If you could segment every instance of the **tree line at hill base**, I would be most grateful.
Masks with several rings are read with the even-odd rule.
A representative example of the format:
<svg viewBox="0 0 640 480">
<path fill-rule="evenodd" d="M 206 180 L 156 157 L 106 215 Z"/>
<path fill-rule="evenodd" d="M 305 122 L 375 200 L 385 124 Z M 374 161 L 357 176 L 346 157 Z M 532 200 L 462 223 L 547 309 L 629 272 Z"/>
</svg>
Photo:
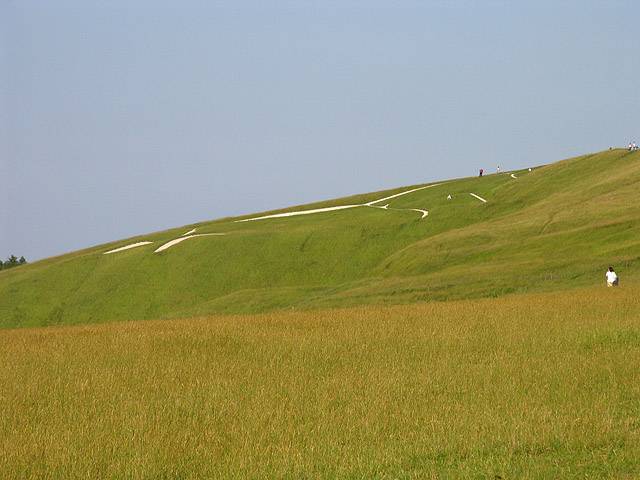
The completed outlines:
<svg viewBox="0 0 640 480">
<path fill-rule="evenodd" d="M 14 255 L 10 255 L 7 260 L 3 262 L 4 261 L 0 260 L 0 270 L 7 269 L 26 264 L 27 262 L 24 256 L 22 256 L 18 258 Z"/>
</svg>

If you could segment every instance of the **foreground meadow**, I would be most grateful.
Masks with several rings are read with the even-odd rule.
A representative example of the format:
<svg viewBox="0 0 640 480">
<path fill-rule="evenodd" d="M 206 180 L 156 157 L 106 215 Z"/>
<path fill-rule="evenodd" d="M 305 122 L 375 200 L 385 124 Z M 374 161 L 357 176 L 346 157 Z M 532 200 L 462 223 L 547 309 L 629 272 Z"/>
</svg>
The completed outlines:
<svg viewBox="0 0 640 480">
<path fill-rule="evenodd" d="M 0 331 L 0 478 L 598 478 L 639 478 L 640 464 L 640 287 L 624 286 L 616 290 L 604 288 L 473 301 L 240 316 Z"/>
</svg>

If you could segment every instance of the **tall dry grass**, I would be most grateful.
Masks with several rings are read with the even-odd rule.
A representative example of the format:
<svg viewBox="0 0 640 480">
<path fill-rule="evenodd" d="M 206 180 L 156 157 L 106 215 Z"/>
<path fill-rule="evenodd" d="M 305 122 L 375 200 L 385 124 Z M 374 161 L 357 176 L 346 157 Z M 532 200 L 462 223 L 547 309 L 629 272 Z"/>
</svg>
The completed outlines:
<svg viewBox="0 0 640 480">
<path fill-rule="evenodd" d="M 94 326 L 0 331 L 0 478 L 495 478 L 637 478 L 640 473 L 640 306 L 637 288 L 621 288 L 522 296 L 490 300 L 251 316 L 216 317 L 179 321 L 152 321 Z"/>
</svg>

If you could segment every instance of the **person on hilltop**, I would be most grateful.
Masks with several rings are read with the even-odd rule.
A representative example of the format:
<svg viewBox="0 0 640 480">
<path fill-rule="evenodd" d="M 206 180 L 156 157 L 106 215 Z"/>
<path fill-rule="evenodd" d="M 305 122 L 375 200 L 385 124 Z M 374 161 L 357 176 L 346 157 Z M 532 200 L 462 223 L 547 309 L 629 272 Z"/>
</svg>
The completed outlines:
<svg viewBox="0 0 640 480">
<path fill-rule="evenodd" d="M 619 282 L 619 280 L 618 276 L 611 265 L 609 267 L 605 274 L 608 288 L 609 287 L 614 287 L 618 286 Z"/>
<path fill-rule="evenodd" d="M 479 177 L 482 177 L 484 172 L 483 168 L 480 168 L 479 173 Z"/>
</svg>

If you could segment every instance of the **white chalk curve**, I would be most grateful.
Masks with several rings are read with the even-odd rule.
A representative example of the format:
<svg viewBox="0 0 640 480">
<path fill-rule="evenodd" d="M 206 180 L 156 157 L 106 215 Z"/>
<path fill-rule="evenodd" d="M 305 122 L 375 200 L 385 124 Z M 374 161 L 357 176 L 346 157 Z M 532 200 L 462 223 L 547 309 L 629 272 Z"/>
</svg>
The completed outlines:
<svg viewBox="0 0 640 480">
<path fill-rule="evenodd" d="M 182 234 L 181 236 L 184 236 L 192 234 L 195 232 L 196 232 L 196 228 L 195 228 L 191 230 Z"/>
<path fill-rule="evenodd" d="M 382 207 L 377 206 L 375 204 L 425 189 L 435 187 L 442 184 L 438 183 L 412 189 L 389 196 L 362 204 L 356 204 L 322 208 L 289 212 L 237 220 L 233 223 L 237 223 L 276 218 L 280 218 L 297 216 L 328 212 L 354 208 L 365 206 L 388 209 L 388 204 Z M 403 209 L 395 209 L 399 211 Z M 414 210 L 412 209 L 404 209 L 407 210 Z M 424 212 L 422 209 L 420 212 Z"/>
<path fill-rule="evenodd" d="M 421 219 L 423 219 L 429 215 L 429 212 L 427 210 L 417 209 L 412 209 L 410 210 L 418 212 L 422 214 Z"/>
<path fill-rule="evenodd" d="M 470 195 L 483 202 L 484 203 L 488 203 L 486 202 L 488 201 L 483 198 L 473 193 L 470 193 Z"/>
<path fill-rule="evenodd" d="M 224 233 L 207 233 L 203 234 L 198 234 L 180 237 L 176 239 L 170 241 L 162 245 L 153 252 L 158 253 L 163 251 L 186 240 L 193 238 L 205 236 L 218 236 L 227 235 Z"/>
<path fill-rule="evenodd" d="M 114 249 L 103 253 L 104 255 L 118 252 L 134 248 L 141 246 L 146 245 L 153 243 L 154 242 L 148 241 L 141 241 L 143 242 L 139 242 L 125 246 Z"/>
<path fill-rule="evenodd" d="M 517 179 L 518 177 L 514 174 L 512 173 L 510 174 L 511 178 Z"/>
<path fill-rule="evenodd" d="M 424 219 L 429 214 L 427 210 L 410 208 L 397 208 L 391 207 L 387 204 L 383 206 L 371 205 L 364 205 L 370 207 L 384 210 L 405 211 L 414 211 L 422 214 L 421 219 Z"/>
</svg>

